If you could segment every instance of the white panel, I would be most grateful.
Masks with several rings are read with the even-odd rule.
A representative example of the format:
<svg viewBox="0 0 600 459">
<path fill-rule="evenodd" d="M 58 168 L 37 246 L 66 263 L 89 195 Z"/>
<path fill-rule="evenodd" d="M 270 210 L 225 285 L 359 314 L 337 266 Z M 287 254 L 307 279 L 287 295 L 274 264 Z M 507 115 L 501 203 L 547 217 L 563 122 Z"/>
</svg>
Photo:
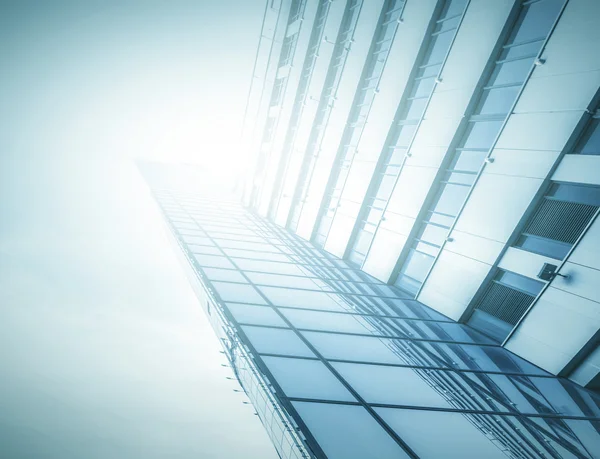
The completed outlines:
<svg viewBox="0 0 600 459">
<path fill-rule="evenodd" d="M 500 253 L 504 247 L 504 244 L 467 233 L 456 230 L 453 230 L 451 234 L 452 241 L 445 243 L 444 250 L 458 254 L 481 261 L 490 265 L 495 263 Z"/>
<path fill-rule="evenodd" d="M 493 150 L 492 156 L 494 162 L 485 166 L 485 174 L 494 174 L 538 178 L 544 179 L 549 173 L 560 153 L 555 151 L 512 150 L 500 149 L 497 148 Z"/>
<path fill-rule="evenodd" d="M 581 117 L 581 112 L 558 112 L 554 113 L 515 114 L 510 117 L 496 145 L 497 148 L 510 149 L 535 150 L 546 150 L 561 151 L 564 147 L 566 142 L 569 138 Z"/>
<path fill-rule="evenodd" d="M 542 183 L 542 179 L 535 179 L 488 174 L 483 173 L 456 224 L 456 229 L 497 241 L 505 243 L 511 235 Z"/>
<path fill-rule="evenodd" d="M 567 261 L 561 269 L 559 273 L 570 276 L 568 278 L 556 277 L 552 282 L 552 286 L 557 289 L 560 289 L 591 300 L 600 303 L 600 274 L 600 270 L 578 265 Z M 600 305 L 598 306 L 600 310 Z"/>
<path fill-rule="evenodd" d="M 406 164 L 410 166 L 433 167 L 439 167 L 447 151 L 447 146 L 423 146 L 416 148 L 411 149 L 412 156 L 407 159 Z"/>
<path fill-rule="evenodd" d="M 592 224 L 577 246 L 569 257 L 569 262 L 575 264 L 586 266 L 597 269 L 600 269 L 600 220 L 596 219 Z"/>
<path fill-rule="evenodd" d="M 576 110 L 581 111 L 585 110 L 600 84 L 600 71 L 552 76 L 538 77 L 541 67 L 536 67 L 531 78 L 528 82 L 515 108 L 514 113 Z M 583 60 L 588 56 L 580 55 Z"/>
<path fill-rule="evenodd" d="M 454 320 L 458 320 L 466 309 L 481 284 L 491 268 L 490 265 L 444 250 L 440 255 L 429 277 L 417 299 L 424 304 L 436 310 Z"/>
<path fill-rule="evenodd" d="M 499 263 L 498 266 L 503 269 L 509 271 L 543 282 L 545 282 L 537 278 L 537 274 L 539 273 L 544 263 L 548 263 L 558 266 L 561 264 L 561 260 L 552 259 L 552 258 L 530 252 L 514 247 L 510 247 L 505 253 Z"/>
<path fill-rule="evenodd" d="M 573 154 L 564 156 L 551 179 L 558 181 L 581 183 L 593 185 L 600 185 L 600 156 L 594 155 L 587 155 Z"/>
<path fill-rule="evenodd" d="M 550 286 L 543 294 L 507 343 L 506 348 L 554 374 L 560 372 L 595 333 L 600 326 L 600 304 L 563 291 Z"/>
</svg>

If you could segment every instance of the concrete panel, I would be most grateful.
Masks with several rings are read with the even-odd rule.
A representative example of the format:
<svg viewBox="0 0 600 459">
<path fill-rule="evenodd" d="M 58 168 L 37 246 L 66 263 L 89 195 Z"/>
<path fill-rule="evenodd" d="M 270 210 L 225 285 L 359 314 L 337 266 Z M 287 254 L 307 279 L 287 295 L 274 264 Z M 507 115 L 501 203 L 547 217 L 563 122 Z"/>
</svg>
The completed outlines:
<svg viewBox="0 0 600 459">
<path fill-rule="evenodd" d="M 456 224 L 456 229 L 504 243 L 508 240 L 542 183 L 541 179 L 524 178 L 489 174 L 483 173 Z"/>
<path fill-rule="evenodd" d="M 547 176 L 557 159 L 560 153 L 557 151 L 511 150 L 496 148 L 492 152 L 493 163 L 486 165 L 485 170 L 485 174 L 492 174 L 539 178 L 543 179 Z"/>
<path fill-rule="evenodd" d="M 443 249 L 429 277 L 417 299 L 426 305 L 454 320 L 458 320 L 466 309 L 492 266 L 487 264 Z"/>
<path fill-rule="evenodd" d="M 561 269 L 559 273 L 570 276 L 568 278 L 556 277 L 552 282 L 553 287 L 591 300 L 600 303 L 600 280 L 600 270 L 587 267 L 587 266 L 578 265 L 567 261 Z M 600 304 L 597 306 L 600 310 Z"/>
<path fill-rule="evenodd" d="M 543 54 L 547 62 L 536 70 L 536 77 L 540 77 L 570 73 L 580 73 L 600 70 L 600 55 L 597 44 L 600 37 L 598 26 L 598 19 L 600 15 L 600 3 L 596 0 L 570 0 L 567 5 L 563 14 Z"/>
<path fill-rule="evenodd" d="M 444 250 L 478 260 L 491 265 L 495 263 L 503 248 L 504 244 L 457 230 L 453 230 L 451 234 L 452 241 L 445 243 Z"/>
<path fill-rule="evenodd" d="M 537 66 L 531 78 L 528 82 L 515 108 L 514 113 L 523 113 L 553 111 L 565 111 L 572 110 L 581 111 L 585 110 L 600 85 L 600 71 L 595 71 L 584 73 L 572 73 L 550 76 L 538 77 L 538 69 L 542 68 Z"/>
<path fill-rule="evenodd" d="M 600 326 L 600 304 L 558 289 L 551 286 L 542 295 L 538 301 L 507 343 L 506 348 L 535 364 L 554 374 L 558 374 L 572 359 L 597 331 Z"/>
<path fill-rule="evenodd" d="M 559 266 L 562 261 L 541 255 L 525 251 L 515 247 L 510 247 L 505 253 L 499 263 L 498 266 L 503 269 L 509 271 L 543 282 L 545 282 L 537 278 L 537 275 L 540 271 L 544 263 L 550 263 Z"/>
<path fill-rule="evenodd" d="M 508 149 L 561 151 L 581 118 L 582 112 L 557 112 L 555 113 L 515 114 L 510 117 L 496 145 L 497 148 Z"/>
<path fill-rule="evenodd" d="M 552 177 L 553 180 L 565 182 L 570 182 L 594 185 L 600 185 L 600 156 L 594 155 L 586 155 L 573 154 L 564 156 Z"/>
<path fill-rule="evenodd" d="M 568 262 L 597 269 L 600 269 L 600 220 L 596 219 L 570 256 Z"/>
</svg>

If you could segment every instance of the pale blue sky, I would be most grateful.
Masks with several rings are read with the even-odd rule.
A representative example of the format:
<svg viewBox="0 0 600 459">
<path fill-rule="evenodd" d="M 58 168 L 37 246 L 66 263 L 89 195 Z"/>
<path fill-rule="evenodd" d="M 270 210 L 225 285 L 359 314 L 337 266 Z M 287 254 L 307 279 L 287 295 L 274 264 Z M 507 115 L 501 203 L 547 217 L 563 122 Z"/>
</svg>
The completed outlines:
<svg viewBox="0 0 600 459">
<path fill-rule="evenodd" d="M 168 244 L 155 206 L 131 158 L 206 160 L 232 151 L 243 111 L 264 4 L 262 0 L 179 1 L 17 0 L 0 2 L 0 308 L 0 456 L 26 459 L 271 458 L 277 457 L 252 408 L 241 403 L 246 398 L 236 393 L 215 340 Z"/>
</svg>

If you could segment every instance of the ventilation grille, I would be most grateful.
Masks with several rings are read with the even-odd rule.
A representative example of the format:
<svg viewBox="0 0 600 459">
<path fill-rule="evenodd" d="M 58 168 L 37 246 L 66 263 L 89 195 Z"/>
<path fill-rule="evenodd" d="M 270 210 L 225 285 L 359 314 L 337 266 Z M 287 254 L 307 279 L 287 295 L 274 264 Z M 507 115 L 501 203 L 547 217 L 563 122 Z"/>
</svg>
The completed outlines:
<svg viewBox="0 0 600 459">
<path fill-rule="evenodd" d="M 537 210 L 524 232 L 524 233 L 555 240 L 570 244 L 574 244 L 597 210 L 596 206 L 578 203 L 546 199 Z"/>
<path fill-rule="evenodd" d="M 480 301 L 477 303 L 476 308 L 512 325 L 516 325 L 518 321 L 523 315 L 534 299 L 534 296 L 530 295 L 495 282 L 491 282 Z"/>
</svg>

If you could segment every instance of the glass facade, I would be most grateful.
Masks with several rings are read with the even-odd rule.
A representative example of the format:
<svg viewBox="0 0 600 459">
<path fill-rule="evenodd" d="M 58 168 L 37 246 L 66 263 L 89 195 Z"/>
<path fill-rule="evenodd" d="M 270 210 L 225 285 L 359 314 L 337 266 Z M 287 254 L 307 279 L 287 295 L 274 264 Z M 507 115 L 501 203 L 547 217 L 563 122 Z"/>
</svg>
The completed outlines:
<svg viewBox="0 0 600 459">
<path fill-rule="evenodd" d="M 414 458 L 594 458 L 600 453 L 600 397 L 564 379 L 557 378 L 513 354 L 469 326 L 452 321 L 412 299 L 393 286 L 387 285 L 247 210 L 234 200 L 222 201 L 194 193 L 153 186 L 153 192 L 190 269 L 207 299 L 206 311 L 222 341 L 235 373 L 283 458 L 377 459 Z"/>
</svg>

